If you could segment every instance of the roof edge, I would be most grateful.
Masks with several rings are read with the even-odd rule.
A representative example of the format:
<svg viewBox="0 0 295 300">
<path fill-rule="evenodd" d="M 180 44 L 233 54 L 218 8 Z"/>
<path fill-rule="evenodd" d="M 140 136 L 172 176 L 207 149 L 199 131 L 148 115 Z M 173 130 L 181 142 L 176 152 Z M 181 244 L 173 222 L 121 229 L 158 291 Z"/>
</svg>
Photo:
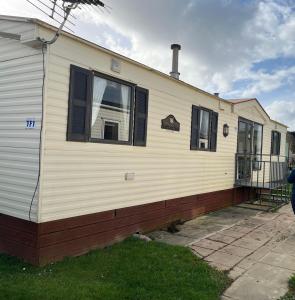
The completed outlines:
<svg viewBox="0 0 295 300">
<path fill-rule="evenodd" d="M 257 102 L 262 109 L 268 117 L 270 121 L 271 121 L 287 128 L 289 128 L 288 126 L 275 120 L 271 119 L 270 115 L 268 114 L 257 98 L 244 98 L 246 99 L 240 98 L 242 99 L 228 99 L 228 101 L 234 105 L 236 105 L 244 103 L 253 101 Z"/>
<path fill-rule="evenodd" d="M 39 19 L 27 17 L 14 16 L 4 15 L 0 15 L 0 19 L 9 21 L 24 22 L 34 23 L 38 23 Z"/>
</svg>

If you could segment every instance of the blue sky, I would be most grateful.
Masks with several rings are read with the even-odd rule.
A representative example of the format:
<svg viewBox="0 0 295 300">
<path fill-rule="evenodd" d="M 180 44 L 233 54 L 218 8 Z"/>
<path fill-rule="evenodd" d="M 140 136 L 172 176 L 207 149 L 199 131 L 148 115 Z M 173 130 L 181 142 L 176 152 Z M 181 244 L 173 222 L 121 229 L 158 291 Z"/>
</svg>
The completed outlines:
<svg viewBox="0 0 295 300">
<path fill-rule="evenodd" d="M 155 0 L 104 0 L 112 8 L 110 13 L 86 9 L 76 10 L 75 34 L 139 61 L 166 73 L 170 73 L 171 63 L 170 43 L 180 43 L 182 47 L 180 59 L 180 67 L 181 79 L 209 92 L 219 92 L 222 98 L 241 98 L 256 97 L 264 106 L 272 118 L 276 119 L 289 125 L 291 129 L 295 129 L 295 0 Z M 2 14 L 19 15 L 21 10 L 23 16 L 37 17 L 49 21 L 24 0 L 0 0 Z"/>
</svg>

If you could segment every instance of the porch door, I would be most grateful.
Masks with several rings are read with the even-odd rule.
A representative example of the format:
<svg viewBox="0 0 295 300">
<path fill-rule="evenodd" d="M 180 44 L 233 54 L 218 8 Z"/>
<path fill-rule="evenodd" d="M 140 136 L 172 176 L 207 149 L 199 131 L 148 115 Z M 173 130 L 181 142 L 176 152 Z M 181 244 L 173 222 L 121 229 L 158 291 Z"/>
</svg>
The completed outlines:
<svg viewBox="0 0 295 300">
<path fill-rule="evenodd" d="M 238 141 L 237 150 L 238 154 L 237 179 L 244 180 L 249 180 L 251 177 L 251 161 L 253 134 L 253 123 L 245 120 L 239 120 L 238 133 Z"/>
</svg>

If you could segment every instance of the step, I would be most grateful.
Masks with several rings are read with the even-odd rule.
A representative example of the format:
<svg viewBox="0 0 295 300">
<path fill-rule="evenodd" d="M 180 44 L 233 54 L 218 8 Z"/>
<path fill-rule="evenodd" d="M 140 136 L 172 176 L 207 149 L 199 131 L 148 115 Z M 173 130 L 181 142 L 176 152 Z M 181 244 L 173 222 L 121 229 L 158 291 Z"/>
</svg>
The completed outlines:
<svg viewBox="0 0 295 300">
<path fill-rule="evenodd" d="M 290 199 L 290 196 L 273 195 L 260 195 L 262 196 L 256 198 L 260 199 L 258 198 L 262 199 L 275 200 L 283 199 L 284 200 Z"/>
<path fill-rule="evenodd" d="M 275 200 L 271 199 L 272 200 L 268 199 L 261 199 L 261 203 L 265 203 L 267 206 L 267 202 L 269 206 L 270 205 L 276 206 L 281 204 L 285 204 L 289 202 L 289 200 L 283 199 L 282 200 L 280 199 Z M 260 202 L 259 199 L 258 202 Z"/>
<path fill-rule="evenodd" d="M 262 201 L 258 200 L 252 203 L 255 204 L 256 204 L 264 206 L 269 206 L 273 207 L 277 206 L 277 202 L 271 201 Z"/>
<path fill-rule="evenodd" d="M 236 206 L 242 208 L 257 210 L 262 211 L 269 211 L 274 208 L 271 206 L 260 205 L 247 203 L 243 203 Z"/>
<path fill-rule="evenodd" d="M 257 195 L 268 196 L 278 196 L 289 197 L 291 196 L 287 194 L 273 193 L 257 193 Z"/>
</svg>

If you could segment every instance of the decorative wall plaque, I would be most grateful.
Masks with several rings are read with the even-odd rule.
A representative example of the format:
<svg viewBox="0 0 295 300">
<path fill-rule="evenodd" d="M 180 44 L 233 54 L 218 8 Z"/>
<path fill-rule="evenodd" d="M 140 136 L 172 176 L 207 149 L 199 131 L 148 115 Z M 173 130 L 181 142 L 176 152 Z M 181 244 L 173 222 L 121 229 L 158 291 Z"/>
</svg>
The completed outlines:
<svg viewBox="0 0 295 300">
<path fill-rule="evenodd" d="M 162 123 L 161 128 L 164 129 L 175 131 L 180 131 L 180 124 L 173 115 L 169 115 L 164 119 L 162 119 Z"/>
</svg>

